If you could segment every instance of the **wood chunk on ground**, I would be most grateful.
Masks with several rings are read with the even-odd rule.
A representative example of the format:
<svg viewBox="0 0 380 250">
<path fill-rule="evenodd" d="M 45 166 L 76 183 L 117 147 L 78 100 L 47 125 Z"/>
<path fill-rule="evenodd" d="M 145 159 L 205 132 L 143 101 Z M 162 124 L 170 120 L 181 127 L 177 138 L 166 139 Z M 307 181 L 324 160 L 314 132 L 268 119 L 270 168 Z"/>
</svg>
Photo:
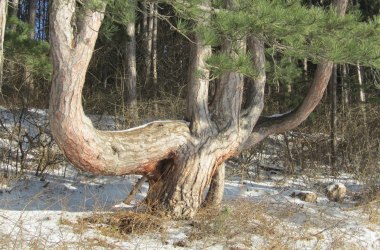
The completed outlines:
<svg viewBox="0 0 380 250">
<path fill-rule="evenodd" d="M 325 192 L 327 197 L 330 201 L 341 202 L 342 202 L 344 198 L 346 195 L 347 189 L 344 184 L 340 183 L 334 183 L 327 186 Z"/>
<path fill-rule="evenodd" d="M 291 195 L 291 197 L 296 198 L 296 197 L 301 200 L 307 202 L 316 203 L 318 198 L 317 194 L 309 191 L 296 191 L 298 192 L 293 192 Z"/>
</svg>

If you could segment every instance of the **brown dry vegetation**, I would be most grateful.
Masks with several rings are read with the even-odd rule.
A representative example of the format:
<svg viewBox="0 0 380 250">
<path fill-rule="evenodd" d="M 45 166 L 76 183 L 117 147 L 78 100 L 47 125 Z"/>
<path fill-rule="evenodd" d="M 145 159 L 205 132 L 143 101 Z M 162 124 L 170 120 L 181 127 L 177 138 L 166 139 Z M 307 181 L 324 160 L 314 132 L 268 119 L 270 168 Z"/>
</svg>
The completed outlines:
<svg viewBox="0 0 380 250">
<path fill-rule="evenodd" d="M 326 240 L 328 240 L 332 249 L 343 247 L 348 250 L 359 246 L 346 241 L 351 237 L 355 236 L 356 232 L 347 233 L 342 228 L 348 222 L 341 219 L 333 219 L 326 211 L 320 210 L 317 216 L 309 212 L 302 206 L 293 203 L 285 204 L 277 204 L 269 200 L 255 202 L 251 200 L 239 199 L 231 201 L 227 201 L 221 209 L 202 208 L 194 219 L 174 222 L 165 217 L 145 212 L 122 211 L 111 213 L 95 213 L 90 216 L 82 218 L 75 222 L 63 222 L 63 224 L 71 226 L 73 230 L 83 234 L 77 229 L 86 230 L 90 228 L 95 229 L 104 236 L 127 241 L 130 237 L 155 235 L 159 237 L 163 244 L 167 244 L 167 232 L 169 228 L 185 232 L 187 238 L 173 243 L 174 246 L 204 248 L 219 244 L 229 249 L 251 249 L 255 248 L 266 249 L 293 249 L 309 242 L 317 248 L 326 247 Z M 260 245 L 252 245 L 257 241 Z M 294 221 L 298 221 L 295 225 Z"/>
</svg>

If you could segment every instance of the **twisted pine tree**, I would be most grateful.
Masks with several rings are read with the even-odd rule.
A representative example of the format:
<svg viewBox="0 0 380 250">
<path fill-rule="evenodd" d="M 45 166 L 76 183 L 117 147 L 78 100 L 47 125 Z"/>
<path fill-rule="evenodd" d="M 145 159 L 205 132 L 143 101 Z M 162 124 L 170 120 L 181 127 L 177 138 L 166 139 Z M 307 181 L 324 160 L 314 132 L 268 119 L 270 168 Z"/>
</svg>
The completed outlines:
<svg viewBox="0 0 380 250">
<path fill-rule="evenodd" d="M 379 24 L 378 18 L 368 23 L 361 23 L 358 16 L 350 15 L 344 16 L 348 0 L 336 0 L 330 9 L 306 8 L 299 1 L 265 0 L 221 0 L 217 1 L 203 0 L 168 0 L 166 4 L 171 4 L 182 21 L 179 29 L 186 28 L 185 32 L 192 42 L 187 97 L 187 118 L 190 123 L 182 121 L 158 121 L 124 131 L 100 131 L 95 129 L 83 111 L 81 96 L 86 73 L 93 51 L 107 2 L 91 0 L 83 1 L 79 4 L 74 0 L 55 0 L 51 10 L 51 41 L 54 71 L 49 110 L 52 133 L 69 161 L 77 168 L 97 174 L 110 175 L 143 174 L 149 179 L 150 186 L 146 199 L 149 205 L 165 210 L 175 217 L 192 217 L 204 201 L 211 205 L 219 203 L 223 194 L 224 163 L 227 159 L 256 144 L 271 134 L 283 132 L 294 128 L 306 119 L 319 102 L 328 83 L 334 63 L 355 63 L 359 61 L 366 65 L 380 67 Z M 266 83 L 266 50 L 302 59 L 306 57 L 318 64 L 307 95 L 297 108 L 284 114 L 270 117 L 261 117 L 264 103 L 264 87 Z M 216 79 L 218 83 L 213 98 L 209 100 L 210 79 Z M 205 201 L 205 188 L 211 185 Z M 243 91 L 247 97 L 243 103 Z M 244 87 L 245 78 L 248 86 Z"/>
</svg>

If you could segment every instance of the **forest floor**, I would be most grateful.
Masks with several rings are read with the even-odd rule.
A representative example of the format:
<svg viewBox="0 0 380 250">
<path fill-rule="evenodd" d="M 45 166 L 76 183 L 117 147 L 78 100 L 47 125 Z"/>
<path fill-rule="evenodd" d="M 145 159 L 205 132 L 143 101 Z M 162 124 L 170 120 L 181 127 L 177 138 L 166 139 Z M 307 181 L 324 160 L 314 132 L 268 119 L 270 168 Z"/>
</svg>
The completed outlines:
<svg viewBox="0 0 380 250">
<path fill-rule="evenodd" d="M 140 203 L 147 191 L 148 185 L 144 184 L 130 206 L 122 203 L 139 176 L 111 177 L 101 177 L 79 172 L 64 161 L 47 170 L 46 174 L 36 177 L 34 171 L 26 171 L 15 179 L 5 175 L 0 178 L 0 249 L 240 249 L 380 249 L 380 213 L 378 201 L 362 202 L 361 197 L 368 187 L 348 174 L 341 174 L 337 177 L 317 173 L 310 175 L 298 171 L 292 175 L 285 174 L 283 165 L 276 155 L 276 150 L 270 149 L 265 155 L 255 159 L 252 165 L 248 165 L 245 171 L 235 171 L 233 161 L 228 164 L 223 204 L 220 210 L 201 210 L 194 219 L 177 221 L 148 213 Z M 329 201 L 324 192 L 326 185 L 334 182 L 343 183 L 348 189 L 347 195 L 342 202 Z M 310 203 L 291 196 L 296 191 L 311 191 L 318 195 L 317 202 Z M 16 169 L 15 161 L 4 161 L 0 167 L 0 172 L 14 173 Z M 13 143 L 2 137 L 1 144 L 4 149 Z M 31 163 L 36 155 L 30 154 Z M 10 116 L 3 113 L 3 119 Z M 13 125 L 5 125 L 9 130 Z M 23 123 L 23 127 L 30 125 Z"/>
</svg>

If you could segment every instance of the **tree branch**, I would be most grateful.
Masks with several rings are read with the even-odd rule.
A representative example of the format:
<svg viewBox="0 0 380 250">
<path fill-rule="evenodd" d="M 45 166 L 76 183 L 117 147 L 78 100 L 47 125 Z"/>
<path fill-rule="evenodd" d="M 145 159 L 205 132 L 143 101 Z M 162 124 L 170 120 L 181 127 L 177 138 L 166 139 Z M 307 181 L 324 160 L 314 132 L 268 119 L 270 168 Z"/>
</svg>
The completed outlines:
<svg viewBox="0 0 380 250">
<path fill-rule="evenodd" d="M 191 45 L 190 63 L 189 74 L 187 102 L 187 117 L 191 122 L 190 127 L 192 134 L 201 137 L 206 134 L 210 134 L 212 127 L 211 119 L 208 106 L 208 99 L 210 70 L 206 68 L 206 59 L 212 54 L 212 50 L 210 45 L 205 45 L 201 38 L 197 33 L 192 40 L 196 42 Z M 211 16 L 207 15 L 204 22 L 208 22 Z"/>
<path fill-rule="evenodd" d="M 265 52 L 264 41 L 255 36 L 250 36 L 247 42 L 247 46 L 248 52 L 252 53 L 253 57 L 253 67 L 257 71 L 257 75 L 255 79 L 248 79 L 248 103 L 245 108 L 241 113 L 241 127 L 242 125 L 244 130 L 246 128 L 250 131 L 252 130 L 259 118 L 264 106 L 264 93 L 266 80 L 265 63 Z"/>
<path fill-rule="evenodd" d="M 292 111 L 279 116 L 265 117 L 264 119 L 260 119 L 258 123 L 254 128 L 250 136 L 244 145 L 243 148 L 247 149 L 255 145 L 271 134 L 275 134 L 284 132 L 295 128 L 299 125 L 306 119 L 319 103 L 328 84 L 332 72 L 333 62 L 325 60 L 318 65 L 315 73 L 313 82 L 305 98 L 299 107 Z M 344 16 L 346 9 L 348 0 L 334 0 L 333 4 L 337 11 L 337 15 Z"/>
</svg>

